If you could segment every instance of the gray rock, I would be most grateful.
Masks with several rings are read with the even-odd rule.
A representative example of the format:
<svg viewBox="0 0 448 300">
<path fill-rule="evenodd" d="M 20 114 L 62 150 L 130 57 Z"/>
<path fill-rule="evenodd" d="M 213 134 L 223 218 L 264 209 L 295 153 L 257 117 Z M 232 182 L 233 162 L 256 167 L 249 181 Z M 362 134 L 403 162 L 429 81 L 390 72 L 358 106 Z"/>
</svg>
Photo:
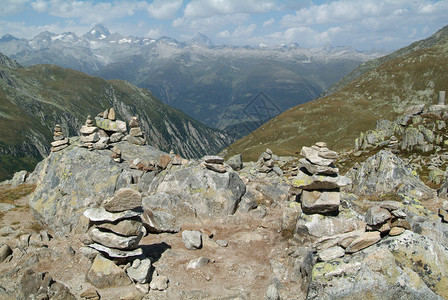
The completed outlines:
<svg viewBox="0 0 448 300">
<path fill-rule="evenodd" d="M 246 189 L 245 185 L 237 173 L 230 171 L 222 174 L 205 169 L 199 166 L 190 166 L 169 172 L 157 186 L 155 193 L 166 193 L 180 197 L 185 206 L 189 206 L 194 209 L 199 218 L 203 217 L 208 218 L 216 216 L 225 216 L 234 213 L 240 200 Z M 155 212 L 158 208 L 153 206 L 152 211 Z M 175 216 L 181 218 L 184 216 Z"/>
<path fill-rule="evenodd" d="M 365 218 L 367 225 L 373 226 L 385 223 L 388 220 L 392 218 L 392 216 L 388 210 L 380 207 L 381 206 L 372 206 L 367 210 Z"/>
<path fill-rule="evenodd" d="M 60 299 L 75 300 L 75 297 L 66 286 L 58 282 L 54 281 L 52 277 L 47 273 L 49 272 L 37 273 L 30 269 L 26 269 L 23 273 L 19 280 L 19 283 L 16 291 L 17 293 L 15 299 L 21 300 L 30 299 Z"/>
<path fill-rule="evenodd" d="M 107 247 L 103 245 L 95 243 L 91 244 L 84 248 L 89 248 L 96 251 L 97 254 L 99 250 L 100 252 L 105 253 L 110 257 L 117 258 L 123 258 L 140 256 L 144 253 L 143 252 L 141 248 L 137 248 L 132 250 L 125 250 L 127 251 Z"/>
<path fill-rule="evenodd" d="M 193 208 L 182 200 L 179 196 L 162 192 L 154 195 L 143 198 L 142 205 L 145 212 L 143 220 L 150 227 L 152 232 L 179 232 L 183 222 L 194 221 L 197 219 Z"/>
<path fill-rule="evenodd" d="M 107 211 L 112 212 L 120 212 L 134 209 L 142 205 L 142 198 L 141 194 L 137 191 L 129 188 L 122 188 L 116 192 L 113 198 L 107 199 L 103 202 L 103 206 Z"/>
<path fill-rule="evenodd" d="M 312 236 L 318 238 L 336 235 L 345 233 L 357 230 L 364 230 L 366 226 L 366 223 L 360 220 L 359 220 L 357 216 L 344 216 L 340 214 L 334 217 L 330 217 L 317 214 L 311 215 L 303 215 L 298 219 L 296 229 L 296 233 L 303 236 Z"/>
<path fill-rule="evenodd" d="M 218 156 L 214 156 L 206 155 L 208 156 L 204 156 L 203 160 L 207 163 L 216 164 L 222 164 L 224 163 L 224 159 L 222 157 Z"/>
<path fill-rule="evenodd" d="M 234 171 L 238 171 L 242 169 L 243 165 L 242 160 L 242 156 L 240 153 L 229 158 L 226 162 L 226 164 L 230 166 Z"/>
<path fill-rule="evenodd" d="M 431 199 L 436 195 L 435 191 L 426 186 L 419 178 L 417 174 L 412 167 L 397 156 L 388 150 L 381 150 L 375 155 L 367 159 L 357 170 L 353 170 L 346 175 L 352 179 L 352 192 L 358 195 L 395 194 L 404 199 L 422 199 L 424 200 Z"/>
<path fill-rule="evenodd" d="M 151 281 L 152 271 L 152 264 L 150 259 L 146 258 L 141 260 L 139 259 L 135 259 L 131 266 L 126 271 L 129 277 L 137 283 L 143 284 L 147 283 Z"/>
<path fill-rule="evenodd" d="M 10 245 L 4 244 L 0 244 L 0 263 L 4 261 L 8 256 L 12 255 L 13 251 L 12 250 L 9 246 Z"/>
<path fill-rule="evenodd" d="M 82 126 L 80 130 L 80 133 L 84 135 L 90 135 L 94 133 L 98 132 L 98 127 L 88 126 Z"/>
<path fill-rule="evenodd" d="M 314 265 L 312 272 L 312 281 L 309 287 L 308 299 L 363 299 L 368 295 L 374 299 L 445 299 L 447 294 L 445 286 L 440 280 L 444 280 L 447 273 L 446 263 L 448 262 L 448 255 L 442 246 L 436 241 L 406 230 L 402 235 L 382 239 L 374 247 L 370 247 L 350 256 L 350 259 L 338 259 L 328 262 L 321 262 Z M 415 257 L 419 258 L 419 263 L 415 264 Z"/>
<path fill-rule="evenodd" d="M 207 169 L 220 173 L 225 173 L 227 170 L 225 165 L 221 164 L 209 163 L 205 162 L 204 164 Z"/>
<path fill-rule="evenodd" d="M 142 231 L 143 224 L 140 220 L 130 219 L 124 219 L 126 220 L 121 220 L 111 223 L 103 223 L 95 224 L 95 227 L 97 227 L 101 229 L 106 229 L 120 235 L 127 236 L 138 236 Z"/>
<path fill-rule="evenodd" d="M 246 193 L 242 198 L 240 203 L 239 204 L 238 208 L 238 212 L 245 213 L 249 212 L 249 211 L 257 208 L 257 203 L 250 192 L 246 192 Z"/>
<path fill-rule="evenodd" d="M 25 183 L 26 178 L 27 174 L 27 171 L 25 170 L 21 170 L 23 171 L 16 172 L 13 177 L 13 178 L 9 181 L 12 188 L 17 187 L 17 186 L 22 184 Z"/>
<path fill-rule="evenodd" d="M 119 267 L 112 261 L 107 259 L 100 255 L 97 255 L 92 265 L 86 275 L 86 279 L 97 288 L 108 288 L 118 286 L 126 286 L 131 284 L 131 280 L 129 278 L 126 274 L 124 270 Z"/>
<path fill-rule="evenodd" d="M 309 173 L 314 174 L 323 174 L 330 175 L 337 174 L 339 173 L 339 169 L 331 166 L 322 166 L 314 164 L 313 164 L 308 160 L 303 158 L 299 160 L 299 168 L 304 167 Z"/>
<path fill-rule="evenodd" d="M 100 139 L 100 137 L 98 133 L 99 132 L 94 132 L 92 134 L 81 136 L 80 141 L 84 143 L 95 143 L 99 141 Z M 94 127 L 95 128 L 98 130 L 98 128 Z M 92 128 L 91 126 L 90 128 Z"/>
<path fill-rule="evenodd" d="M 168 287 L 168 279 L 166 276 L 160 275 L 158 275 L 152 278 L 150 285 L 150 289 L 153 290 L 163 291 L 167 289 Z"/>
<path fill-rule="evenodd" d="M 337 258 L 342 257 L 345 255 L 345 251 L 342 247 L 336 246 L 323 250 L 319 251 L 318 256 L 318 260 L 321 261 L 330 261 Z"/>
<path fill-rule="evenodd" d="M 127 132 L 127 127 L 125 122 L 119 120 L 115 121 L 108 119 L 99 117 L 95 117 L 95 119 L 97 126 L 98 127 L 106 131 L 118 132 L 125 133 Z"/>
<path fill-rule="evenodd" d="M 216 243 L 221 247 L 226 247 L 228 246 L 228 242 L 224 240 L 216 240 Z"/>
<path fill-rule="evenodd" d="M 335 189 L 346 186 L 351 184 L 351 180 L 345 176 L 335 175 L 331 176 L 315 175 L 309 175 L 301 170 L 299 170 L 297 175 L 291 179 L 292 185 L 296 188 L 310 190 L 326 190 Z"/>
<path fill-rule="evenodd" d="M 396 201 L 391 201 L 392 200 L 388 201 L 382 201 L 379 204 L 380 207 L 386 209 L 390 211 L 396 210 L 402 207 L 403 206 L 400 202 Z"/>
<path fill-rule="evenodd" d="M 90 245 L 87 247 L 80 247 L 78 250 L 79 254 L 80 253 L 87 258 L 92 261 L 93 261 L 98 254 L 100 254 L 100 252 L 99 251 L 95 249 L 90 247 Z M 103 245 L 102 247 L 104 247 Z"/>
<path fill-rule="evenodd" d="M 317 213 L 324 214 L 338 211 L 340 203 L 340 194 L 339 190 L 332 191 L 330 190 L 317 190 L 311 191 L 303 190 L 301 197 L 302 210 L 304 213 L 311 214 Z"/>
<path fill-rule="evenodd" d="M 198 257 L 200 258 L 190 260 L 187 266 L 187 269 L 197 269 L 205 266 L 209 263 L 210 259 L 203 257 Z"/>
<path fill-rule="evenodd" d="M 127 135 L 126 138 L 127 142 L 134 145 L 138 145 L 142 146 L 146 144 L 146 139 L 143 137 L 136 137 L 129 135 Z"/>
<path fill-rule="evenodd" d="M 119 142 L 123 140 L 125 136 L 123 133 L 120 132 L 117 132 L 113 133 L 110 137 L 110 143 L 115 143 Z"/>
<path fill-rule="evenodd" d="M 182 233 L 182 240 L 186 248 L 190 250 L 199 249 L 202 247 L 202 236 L 200 232 L 198 231 L 184 230 Z"/>
<path fill-rule="evenodd" d="M 279 300 L 280 298 L 280 297 L 277 286 L 276 284 L 270 284 L 266 292 L 266 300 Z"/>
<path fill-rule="evenodd" d="M 106 211 L 104 208 L 100 207 L 98 208 L 90 208 L 85 210 L 83 214 L 89 219 L 94 222 L 102 221 L 103 222 L 113 222 L 121 220 L 126 219 L 132 218 L 140 215 L 141 213 L 140 211 L 130 210 L 125 211 L 121 212 L 113 213 Z"/>
<path fill-rule="evenodd" d="M 366 232 L 361 235 L 357 238 L 345 249 L 346 253 L 354 253 L 370 246 L 376 243 L 381 240 L 380 232 L 376 231 L 371 231 L 373 232 Z"/>
<path fill-rule="evenodd" d="M 313 164 L 319 165 L 322 166 L 327 166 L 331 165 L 334 161 L 334 159 L 329 159 L 323 158 L 318 155 L 320 151 L 311 147 L 302 147 L 301 154 L 301 155 L 305 156 L 305 158 Z"/>
<path fill-rule="evenodd" d="M 92 239 L 94 241 L 108 247 L 123 250 L 132 250 L 137 248 L 139 242 L 143 235 L 143 232 L 136 236 L 128 236 L 124 237 L 111 232 L 103 231 L 95 227 L 94 227 L 89 230 L 89 235 Z"/>
<path fill-rule="evenodd" d="M 16 206 L 12 204 L 4 203 L 0 203 L 0 212 L 6 212 L 12 209 L 16 208 Z"/>
<path fill-rule="evenodd" d="M 36 218 L 44 224 L 48 226 L 58 235 L 68 233 L 76 227 L 80 216 L 86 207 L 95 207 L 104 199 L 110 197 L 114 194 L 116 181 L 122 169 L 111 159 L 107 153 L 102 154 L 95 151 L 91 151 L 71 145 L 64 151 L 51 153 L 46 159 L 44 159 L 36 170 L 38 174 L 32 175 L 38 177 L 36 189 L 30 197 L 29 203 L 31 210 Z"/>
</svg>

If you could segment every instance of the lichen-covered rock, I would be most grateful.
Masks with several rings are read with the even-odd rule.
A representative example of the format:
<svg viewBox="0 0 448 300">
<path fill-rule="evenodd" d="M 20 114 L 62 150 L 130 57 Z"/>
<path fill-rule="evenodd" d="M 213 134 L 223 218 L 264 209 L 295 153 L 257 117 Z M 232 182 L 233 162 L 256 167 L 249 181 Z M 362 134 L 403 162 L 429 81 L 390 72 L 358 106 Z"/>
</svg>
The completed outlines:
<svg viewBox="0 0 448 300">
<path fill-rule="evenodd" d="M 411 198 L 427 200 L 435 197 L 435 191 L 425 185 L 419 178 L 417 174 L 410 165 L 405 162 L 400 158 L 388 150 L 382 150 L 375 155 L 369 158 L 361 164 L 361 167 L 348 173 L 347 176 L 352 179 L 352 192 L 359 195 L 367 195 L 396 194 L 403 199 L 407 199 Z"/>
<path fill-rule="evenodd" d="M 187 205 L 191 206 L 196 212 L 198 216 L 207 218 L 215 216 L 224 216 L 234 213 L 242 196 L 243 196 L 246 190 L 245 185 L 237 173 L 231 171 L 224 173 L 219 173 L 203 168 L 197 165 L 174 170 L 166 174 L 162 181 L 158 184 L 154 194 L 163 193 L 172 195 L 176 195 Z M 145 207 L 153 210 L 153 212 L 157 211 L 157 206 L 148 205 L 148 200 Z"/>
<path fill-rule="evenodd" d="M 307 299 L 364 299 L 368 294 L 371 299 L 443 299 L 448 297 L 448 253 L 445 248 L 436 241 L 410 231 L 406 231 L 399 236 L 384 238 L 375 245 L 354 254 L 347 260 L 347 256 L 327 262 L 321 262 L 314 265 L 312 273 L 312 278 Z"/>
<path fill-rule="evenodd" d="M 126 274 L 124 270 L 119 267 L 112 261 L 100 255 L 97 255 L 92 265 L 86 275 L 86 279 L 96 287 L 99 288 L 107 288 L 117 286 L 123 286 L 130 285 L 131 281 Z"/>
</svg>

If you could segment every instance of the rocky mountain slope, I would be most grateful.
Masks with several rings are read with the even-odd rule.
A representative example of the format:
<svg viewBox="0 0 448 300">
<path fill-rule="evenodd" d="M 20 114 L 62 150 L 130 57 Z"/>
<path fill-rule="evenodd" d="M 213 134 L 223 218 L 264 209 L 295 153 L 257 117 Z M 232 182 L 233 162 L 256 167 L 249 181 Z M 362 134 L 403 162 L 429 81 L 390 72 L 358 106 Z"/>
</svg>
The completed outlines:
<svg viewBox="0 0 448 300">
<path fill-rule="evenodd" d="M 425 153 L 420 160 L 435 156 L 446 164 L 448 156 L 447 134 L 448 108 L 444 106 L 410 107 L 405 114 L 394 122 L 379 121 L 377 128 L 360 135 L 355 149 L 342 153 L 329 150 L 323 141 L 301 149 L 302 158 L 276 156 L 269 148 L 260 153 L 257 162 L 242 163 L 239 155 L 226 161 L 218 156 L 206 156 L 198 160 L 185 160 L 147 145 L 139 146 L 123 141 L 114 144 L 120 150 L 122 161 L 111 160 L 112 149 L 92 150 L 78 146 L 76 142 L 44 159 L 32 174 L 17 173 L 12 181 L 0 184 L 0 210 L 0 296 L 5 299 L 48 298 L 83 299 L 293 299 L 444 299 L 448 297 L 448 212 L 447 175 L 443 175 L 437 187 L 429 187 L 421 179 L 424 171 L 411 165 L 415 153 Z M 19 196 L 31 192 L 25 199 Z M 434 138 L 428 140 L 430 130 Z"/>
<path fill-rule="evenodd" d="M 410 45 L 393 52 L 387 55 L 376 58 L 369 61 L 361 64 L 357 67 L 350 73 L 333 85 L 327 90 L 321 96 L 327 96 L 341 89 L 355 79 L 359 77 L 368 72 L 373 70 L 382 64 L 386 62 L 391 60 L 418 50 L 429 48 L 442 41 L 448 39 L 448 26 L 445 26 L 432 35 L 426 39 L 415 42 Z"/>
<path fill-rule="evenodd" d="M 257 153 L 269 145 L 279 154 L 292 155 L 298 152 L 301 146 L 311 144 L 319 140 L 324 139 L 334 148 L 338 150 L 351 147 L 355 138 L 362 132 L 374 127 L 377 119 L 385 119 L 392 120 L 401 115 L 408 106 L 415 104 L 436 104 L 439 90 L 446 90 L 447 74 L 444 67 L 448 62 L 448 38 L 444 38 L 431 47 L 413 52 L 388 61 L 371 71 L 358 78 L 334 94 L 295 107 L 274 118 L 249 135 L 237 141 L 226 150 L 228 154 L 240 153 L 249 160 L 254 159 Z"/>
<path fill-rule="evenodd" d="M 44 32 L 29 40 L 6 36 L 0 38 L 0 51 L 27 66 L 38 64 L 53 64 L 78 70 L 107 79 L 123 79 L 143 88 L 147 88 L 158 98 L 165 103 L 180 109 L 192 117 L 209 126 L 222 129 L 227 127 L 235 134 L 243 136 L 274 116 L 291 107 L 311 100 L 362 62 L 380 56 L 384 52 L 370 53 L 362 53 L 345 47 L 331 48 L 305 49 L 295 45 L 249 47 L 215 46 L 206 36 L 199 34 L 189 41 L 181 42 L 168 37 L 155 39 L 124 36 L 118 33 L 111 34 L 104 26 L 98 25 L 82 36 L 71 33 L 58 34 Z M 269 112 L 254 114 L 250 109 L 257 105 L 256 96 L 262 91 L 268 95 L 272 104 Z"/>
<path fill-rule="evenodd" d="M 39 65 L 26 68 L 16 67 L 16 63 L 2 56 L 4 63 L 0 65 L 0 129 L 1 179 L 20 169 L 32 169 L 37 161 L 48 154 L 54 124 L 60 124 L 66 136 L 76 136 L 87 115 L 95 116 L 106 109 L 114 106 L 118 118 L 126 121 L 134 115 L 138 116 L 149 143 L 167 151 L 172 150 L 186 157 L 197 157 L 207 153 L 217 152 L 233 140 L 227 135 L 207 127 L 187 116 L 181 112 L 162 103 L 148 91 L 119 80 L 107 81 L 97 77 L 93 77 L 80 72 L 51 65 Z"/>
</svg>

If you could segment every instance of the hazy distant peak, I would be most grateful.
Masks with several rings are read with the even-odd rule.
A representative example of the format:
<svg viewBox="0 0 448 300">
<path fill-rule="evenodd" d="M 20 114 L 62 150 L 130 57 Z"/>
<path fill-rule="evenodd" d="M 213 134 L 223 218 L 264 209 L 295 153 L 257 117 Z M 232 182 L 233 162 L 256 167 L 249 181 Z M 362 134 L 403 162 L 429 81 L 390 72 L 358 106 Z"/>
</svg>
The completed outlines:
<svg viewBox="0 0 448 300">
<path fill-rule="evenodd" d="M 15 37 L 10 34 L 6 34 L 4 35 L 0 38 L 0 42 L 8 42 L 13 40 L 17 40 L 19 39 Z"/>
<path fill-rule="evenodd" d="M 100 24 L 96 24 L 89 32 L 84 35 L 84 37 L 88 38 L 103 39 L 108 37 L 111 35 L 109 31 L 104 25 Z"/>
<path fill-rule="evenodd" d="M 206 35 L 199 32 L 194 35 L 194 37 L 187 43 L 191 44 L 194 44 L 202 46 L 210 47 L 214 46 L 214 44 Z"/>
</svg>

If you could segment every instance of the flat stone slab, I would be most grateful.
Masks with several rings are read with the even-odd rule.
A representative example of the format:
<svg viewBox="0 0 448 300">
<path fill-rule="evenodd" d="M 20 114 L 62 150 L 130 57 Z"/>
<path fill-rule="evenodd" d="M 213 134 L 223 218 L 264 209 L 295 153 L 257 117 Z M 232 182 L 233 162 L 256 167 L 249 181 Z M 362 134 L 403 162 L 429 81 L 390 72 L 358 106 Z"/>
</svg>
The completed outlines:
<svg viewBox="0 0 448 300">
<path fill-rule="evenodd" d="M 381 240 L 380 232 L 378 231 L 374 231 L 370 232 L 366 232 L 361 235 L 352 242 L 346 249 L 346 253 L 353 253 L 357 252 L 374 244 Z"/>
<path fill-rule="evenodd" d="M 208 156 L 204 156 L 204 158 L 203 158 L 206 163 L 221 164 L 225 163 L 224 162 L 224 159 L 222 157 L 218 156 L 214 156 L 206 155 Z"/>
<path fill-rule="evenodd" d="M 327 166 L 331 165 L 334 161 L 334 159 L 327 159 L 319 156 L 319 148 L 315 149 L 311 147 L 302 147 L 301 153 L 299 154 L 303 155 L 307 160 L 309 160 L 311 163 L 323 166 Z"/>
<path fill-rule="evenodd" d="M 297 176 L 292 179 L 292 185 L 297 188 L 308 190 L 328 190 L 335 189 L 349 185 L 352 181 L 348 178 L 344 176 L 338 175 L 334 176 L 314 175 L 309 175 L 299 169 Z"/>
<path fill-rule="evenodd" d="M 309 173 L 314 174 L 324 174 L 331 175 L 338 174 L 340 169 L 329 166 L 322 166 L 313 164 L 308 160 L 303 158 L 299 160 L 300 166 L 299 164 L 299 168 L 304 167 Z"/>
<path fill-rule="evenodd" d="M 225 165 L 213 163 L 209 163 L 205 162 L 204 164 L 207 169 L 220 173 L 224 173 L 226 172 L 226 168 Z"/>
<path fill-rule="evenodd" d="M 104 130 L 109 131 L 116 132 L 127 133 L 127 127 L 125 122 L 119 120 L 113 121 L 109 119 L 105 119 L 100 117 L 96 117 L 95 119 L 97 126 L 98 127 Z"/>
<path fill-rule="evenodd" d="M 143 252 L 141 248 L 137 248 L 133 250 L 127 250 L 125 251 L 117 249 L 107 247 L 103 245 L 96 243 L 92 243 L 94 244 L 89 244 L 88 247 L 90 247 L 98 251 L 105 253 L 111 257 L 118 258 L 122 258 L 139 256 L 143 254 Z"/>
<path fill-rule="evenodd" d="M 94 222 L 103 221 L 109 222 L 113 222 L 124 219 L 127 219 L 141 215 L 141 212 L 140 212 L 133 210 L 129 210 L 121 212 L 115 213 L 110 212 L 106 211 L 107 210 L 102 207 L 98 207 L 100 208 L 90 208 L 85 210 L 83 214 L 92 221 Z"/>
<path fill-rule="evenodd" d="M 318 259 L 321 261 L 330 261 L 337 258 L 342 257 L 345 255 L 345 251 L 342 247 L 336 246 L 320 251 L 318 254 Z"/>
<path fill-rule="evenodd" d="M 379 206 L 372 206 L 366 211 L 365 220 L 367 224 L 368 225 L 373 226 L 381 224 L 392 218 L 392 216 L 390 212 L 386 209 L 382 208 Z"/>
<path fill-rule="evenodd" d="M 89 135 L 99 131 L 98 127 L 94 126 L 82 126 L 80 130 L 80 133 L 84 135 Z"/>
<path fill-rule="evenodd" d="M 89 230 L 89 235 L 92 239 L 94 241 L 108 247 L 123 250 L 129 250 L 136 249 L 143 235 L 143 231 L 137 236 L 130 236 L 124 237 L 111 232 L 102 231 L 95 227 L 94 227 Z"/>
<path fill-rule="evenodd" d="M 142 231 L 142 229 L 143 225 L 141 221 L 136 220 L 124 219 L 126 220 L 121 220 L 116 222 L 110 223 L 104 223 L 96 224 L 95 226 L 99 228 L 106 229 L 115 233 L 125 236 L 131 236 L 135 235 L 138 236 Z"/>
<path fill-rule="evenodd" d="M 112 212 L 120 212 L 134 209 L 142 205 L 142 198 L 141 194 L 137 191 L 129 188 L 123 188 L 118 190 L 112 198 L 108 199 L 103 202 L 103 206 L 107 211 Z"/>
<path fill-rule="evenodd" d="M 340 210 L 339 209 L 340 201 L 340 194 L 339 190 L 335 191 L 318 191 L 320 190 L 311 191 L 303 190 L 301 195 L 301 199 L 302 209 L 305 214 L 310 214 L 318 213 L 323 214 Z"/>
</svg>

